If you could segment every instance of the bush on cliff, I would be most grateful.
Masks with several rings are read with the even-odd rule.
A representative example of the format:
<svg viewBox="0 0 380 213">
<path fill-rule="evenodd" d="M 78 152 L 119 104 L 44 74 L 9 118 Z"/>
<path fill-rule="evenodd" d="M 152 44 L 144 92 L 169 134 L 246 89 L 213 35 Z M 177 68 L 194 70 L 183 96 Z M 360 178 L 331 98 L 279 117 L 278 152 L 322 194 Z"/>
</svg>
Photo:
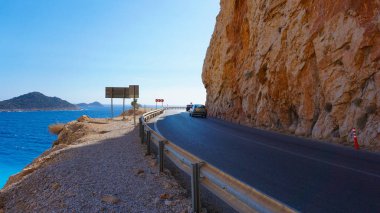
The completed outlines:
<svg viewBox="0 0 380 213">
<path fill-rule="evenodd" d="M 59 123 L 55 124 L 52 124 L 48 126 L 49 132 L 52 134 L 58 135 L 62 130 L 65 124 Z"/>
</svg>

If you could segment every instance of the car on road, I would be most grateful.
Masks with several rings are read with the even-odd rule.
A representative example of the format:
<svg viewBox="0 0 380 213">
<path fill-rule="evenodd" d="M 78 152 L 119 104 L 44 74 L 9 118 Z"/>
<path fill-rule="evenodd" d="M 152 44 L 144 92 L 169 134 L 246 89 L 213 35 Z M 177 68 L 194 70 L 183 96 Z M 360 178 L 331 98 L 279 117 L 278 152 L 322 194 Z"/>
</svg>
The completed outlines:
<svg viewBox="0 0 380 213">
<path fill-rule="evenodd" d="M 191 104 L 190 104 L 186 106 L 186 111 L 190 111 L 190 109 L 191 109 L 193 105 Z"/>
<path fill-rule="evenodd" d="M 207 110 L 205 106 L 201 104 L 194 104 L 189 111 L 189 115 L 192 117 L 196 116 L 200 116 L 206 118 L 207 116 Z"/>
</svg>

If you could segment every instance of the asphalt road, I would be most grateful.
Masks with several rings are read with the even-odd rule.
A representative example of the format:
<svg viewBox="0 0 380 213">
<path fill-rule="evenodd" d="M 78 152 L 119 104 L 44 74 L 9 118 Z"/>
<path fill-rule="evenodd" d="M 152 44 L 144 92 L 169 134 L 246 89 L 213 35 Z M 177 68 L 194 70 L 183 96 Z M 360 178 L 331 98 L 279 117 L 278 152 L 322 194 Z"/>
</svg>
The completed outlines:
<svg viewBox="0 0 380 213">
<path fill-rule="evenodd" d="M 280 134 L 242 126 L 211 118 L 200 118 L 190 117 L 188 113 L 183 111 L 167 110 L 163 116 L 159 118 L 154 125 L 163 136 L 174 143 L 229 174 L 293 208 L 302 212 L 380 212 L 380 155 L 363 151 L 358 151 L 348 148 Z"/>
</svg>

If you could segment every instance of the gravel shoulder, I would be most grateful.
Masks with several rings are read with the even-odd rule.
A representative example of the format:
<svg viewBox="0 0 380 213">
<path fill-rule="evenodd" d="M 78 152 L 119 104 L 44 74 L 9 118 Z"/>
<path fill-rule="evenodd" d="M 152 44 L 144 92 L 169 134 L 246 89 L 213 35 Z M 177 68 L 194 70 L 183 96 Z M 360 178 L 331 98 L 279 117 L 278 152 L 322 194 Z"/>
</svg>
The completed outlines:
<svg viewBox="0 0 380 213">
<path fill-rule="evenodd" d="M 138 127 L 134 128 L 132 121 L 115 121 L 84 119 L 80 122 L 75 121 L 67 124 L 52 148 L 44 153 L 18 174 L 10 178 L 6 185 L 0 192 L 0 212 L 190 212 L 190 200 L 187 193 L 169 173 L 171 172 L 159 173 L 156 161 L 153 156 L 144 156 L 145 151 L 138 138 Z"/>
</svg>

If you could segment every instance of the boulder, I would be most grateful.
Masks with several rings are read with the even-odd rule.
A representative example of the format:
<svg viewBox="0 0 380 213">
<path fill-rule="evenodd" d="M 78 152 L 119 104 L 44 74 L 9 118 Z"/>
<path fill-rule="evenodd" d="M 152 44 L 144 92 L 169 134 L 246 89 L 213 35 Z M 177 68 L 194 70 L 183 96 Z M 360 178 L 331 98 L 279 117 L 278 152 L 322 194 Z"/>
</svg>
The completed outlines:
<svg viewBox="0 0 380 213">
<path fill-rule="evenodd" d="M 86 115 L 83 115 L 76 120 L 79 122 L 87 122 L 91 121 L 91 118 L 90 117 Z"/>
</svg>

